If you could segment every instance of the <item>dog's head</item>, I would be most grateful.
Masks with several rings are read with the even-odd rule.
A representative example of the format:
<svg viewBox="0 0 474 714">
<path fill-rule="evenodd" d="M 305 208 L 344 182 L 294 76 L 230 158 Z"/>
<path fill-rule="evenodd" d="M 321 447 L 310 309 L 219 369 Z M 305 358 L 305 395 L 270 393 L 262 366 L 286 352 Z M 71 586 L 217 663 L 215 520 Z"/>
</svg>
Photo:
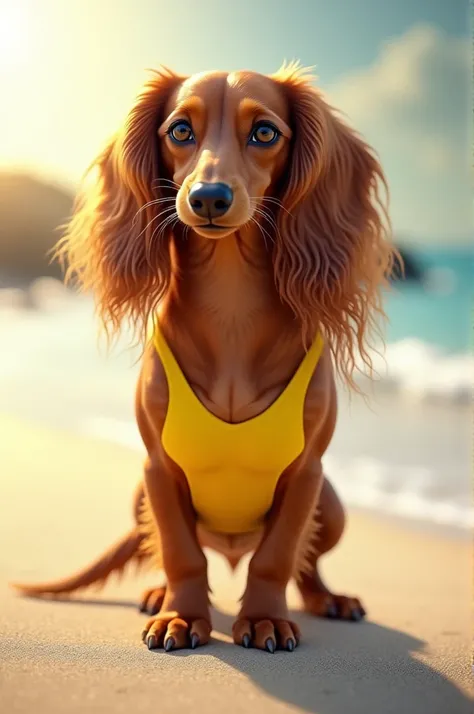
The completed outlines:
<svg viewBox="0 0 474 714">
<path fill-rule="evenodd" d="M 125 318 L 142 327 L 168 290 L 173 274 L 173 246 L 189 230 L 209 240 L 221 240 L 256 223 L 255 238 L 266 242 L 278 292 L 299 320 L 305 340 L 311 338 L 317 328 L 323 330 L 344 376 L 350 381 L 355 347 L 364 355 L 366 335 L 374 325 L 374 315 L 381 314 L 380 289 L 390 271 L 395 253 L 385 238 L 389 227 L 385 201 L 378 192 L 386 187 L 381 167 L 371 149 L 327 104 L 307 73 L 291 64 L 270 77 L 246 71 L 232 73 L 210 72 L 184 78 L 164 69 L 156 73 L 144 89 L 120 131 L 94 163 L 96 181 L 79 199 L 75 214 L 59 250 L 84 286 L 93 289 L 103 321 L 116 332 Z"/>
<path fill-rule="evenodd" d="M 205 238 L 218 239 L 236 232 L 259 215 L 259 208 L 267 195 L 272 198 L 276 192 L 276 186 L 287 163 L 292 132 L 289 125 L 290 113 L 288 101 L 281 86 L 271 78 L 248 72 L 226 74 L 214 72 L 194 76 L 181 83 L 172 93 L 165 105 L 165 118 L 158 130 L 160 148 L 164 168 L 177 189 L 176 210 L 180 221 Z"/>
</svg>

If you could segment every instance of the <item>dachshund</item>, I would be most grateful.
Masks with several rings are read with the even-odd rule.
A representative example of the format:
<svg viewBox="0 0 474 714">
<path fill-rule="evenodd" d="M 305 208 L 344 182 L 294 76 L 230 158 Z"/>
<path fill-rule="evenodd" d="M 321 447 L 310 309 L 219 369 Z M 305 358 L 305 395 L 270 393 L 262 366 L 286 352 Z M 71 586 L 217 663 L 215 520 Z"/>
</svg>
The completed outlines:
<svg viewBox="0 0 474 714">
<path fill-rule="evenodd" d="M 127 325 L 143 350 L 135 402 L 137 423 L 147 453 L 142 480 L 135 496 L 136 527 L 85 571 L 57 583 L 14 586 L 24 593 L 37 596 L 67 593 L 104 580 L 129 562 L 153 562 L 166 575 L 166 586 L 145 592 L 141 608 L 153 615 L 141 637 L 149 649 L 172 650 L 202 646 L 210 640 L 211 620 L 205 547 L 222 553 L 234 569 L 244 555 L 251 554 L 246 585 L 233 629 L 234 644 L 274 653 L 278 648 L 293 652 L 300 640 L 300 630 L 290 618 L 286 600 L 286 585 L 295 578 L 306 611 L 318 616 L 360 621 L 366 612 L 358 598 L 332 593 L 319 573 L 319 560 L 339 542 L 346 522 L 343 506 L 323 470 L 322 460 L 332 438 L 337 416 L 337 379 L 351 391 L 360 389 L 354 375 L 360 361 L 371 369 L 372 340 L 382 337 L 383 297 L 398 252 L 391 242 L 387 184 L 376 153 L 325 100 L 309 70 L 291 62 L 271 76 L 248 71 L 199 73 L 185 78 L 164 67 L 153 73 L 121 127 L 92 165 L 56 254 L 67 265 L 66 280 L 94 294 L 99 320 L 110 341 Z"/>
</svg>

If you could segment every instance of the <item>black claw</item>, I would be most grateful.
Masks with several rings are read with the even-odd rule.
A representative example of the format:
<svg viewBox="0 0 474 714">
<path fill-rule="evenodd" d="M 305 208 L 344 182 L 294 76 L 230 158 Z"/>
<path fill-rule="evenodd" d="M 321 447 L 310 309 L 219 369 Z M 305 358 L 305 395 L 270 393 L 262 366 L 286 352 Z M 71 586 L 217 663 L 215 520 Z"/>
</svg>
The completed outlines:
<svg viewBox="0 0 474 714">
<path fill-rule="evenodd" d="M 333 619 L 338 617 L 338 612 L 337 608 L 335 604 L 331 604 L 327 609 L 326 613 L 327 617 Z"/>
<path fill-rule="evenodd" d="M 147 611 L 147 607 L 146 603 L 142 603 L 139 607 L 139 612 L 142 613 L 146 613 Z"/>
<path fill-rule="evenodd" d="M 295 648 L 295 642 L 293 639 L 289 638 L 286 643 L 286 649 L 291 652 L 293 652 Z"/>
<path fill-rule="evenodd" d="M 193 633 L 191 637 L 191 648 L 194 649 L 199 645 L 200 641 L 199 636 L 195 633 Z"/>
<path fill-rule="evenodd" d="M 273 640 L 274 639 L 268 638 L 265 643 L 266 650 L 271 653 L 273 654 L 275 651 L 275 644 Z"/>
<path fill-rule="evenodd" d="M 355 621 L 359 621 L 361 620 L 363 616 L 360 610 L 356 609 L 352 609 L 354 610 L 351 610 L 351 620 Z"/>
<path fill-rule="evenodd" d="M 250 636 L 247 634 L 245 634 L 242 639 L 242 643 L 243 647 L 248 648 L 250 647 Z"/>
<path fill-rule="evenodd" d="M 174 647 L 175 645 L 175 641 L 173 637 L 168 637 L 170 638 L 167 638 L 164 644 L 164 648 L 166 652 L 167 652 L 171 651 Z"/>
<path fill-rule="evenodd" d="M 146 643 L 149 650 L 153 649 L 155 648 L 157 644 L 157 640 L 155 636 L 153 635 L 152 635 L 147 638 Z"/>
</svg>

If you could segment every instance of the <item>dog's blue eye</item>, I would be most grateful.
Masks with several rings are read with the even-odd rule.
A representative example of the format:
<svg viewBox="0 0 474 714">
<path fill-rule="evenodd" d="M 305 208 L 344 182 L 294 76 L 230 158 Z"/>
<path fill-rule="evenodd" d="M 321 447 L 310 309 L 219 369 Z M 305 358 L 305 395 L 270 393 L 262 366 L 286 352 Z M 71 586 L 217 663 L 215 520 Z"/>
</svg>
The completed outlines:
<svg viewBox="0 0 474 714">
<path fill-rule="evenodd" d="M 272 124 L 268 122 L 260 122 L 254 126 L 249 138 L 249 144 L 264 146 L 272 145 L 278 140 L 280 133 L 278 129 Z"/>
<path fill-rule="evenodd" d="M 195 139 L 191 125 L 186 121 L 180 120 L 172 125 L 168 131 L 168 134 L 172 140 L 176 143 L 187 144 L 194 143 Z"/>
</svg>

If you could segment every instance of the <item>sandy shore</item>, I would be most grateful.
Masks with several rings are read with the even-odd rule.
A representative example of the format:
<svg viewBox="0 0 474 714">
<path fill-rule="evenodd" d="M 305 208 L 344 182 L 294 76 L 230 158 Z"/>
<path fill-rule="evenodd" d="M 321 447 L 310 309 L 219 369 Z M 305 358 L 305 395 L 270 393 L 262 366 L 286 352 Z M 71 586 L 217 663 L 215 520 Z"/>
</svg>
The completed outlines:
<svg viewBox="0 0 474 714">
<path fill-rule="evenodd" d="M 474 703 L 471 668 L 471 597 L 472 551 L 470 543 L 446 532 L 427 532 L 402 524 L 351 512 L 346 539 L 324 566 L 331 586 L 363 596 L 370 620 L 362 624 L 314 620 L 298 612 L 295 616 L 304 631 L 304 642 L 294 654 L 280 653 L 273 655 L 237 648 L 229 643 L 232 618 L 244 581 L 243 568 L 231 579 L 225 564 L 216 556 L 210 557 L 210 571 L 215 603 L 215 638 L 210 646 L 194 653 L 149 653 L 139 639 L 144 617 L 134 607 L 140 591 L 155 580 L 150 575 L 113 582 L 100 594 L 88 593 L 82 601 L 66 603 L 19 599 L 6 588 L 9 580 L 36 580 L 63 575 L 83 565 L 124 532 L 131 522 L 130 495 L 140 476 L 140 456 L 131 451 L 4 418 L 0 419 L 1 444 L 0 459 L 0 579 L 0 696 L 5 714 L 20 712 L 138 714 L 145 712 L 213 711 L 217 714 L 304 712 L 323 714 L 459 714 L 473 711 Z M 294 590 L 290 588 L 291 605 L 297 610 L 299 603 Z"/>
</svg>

